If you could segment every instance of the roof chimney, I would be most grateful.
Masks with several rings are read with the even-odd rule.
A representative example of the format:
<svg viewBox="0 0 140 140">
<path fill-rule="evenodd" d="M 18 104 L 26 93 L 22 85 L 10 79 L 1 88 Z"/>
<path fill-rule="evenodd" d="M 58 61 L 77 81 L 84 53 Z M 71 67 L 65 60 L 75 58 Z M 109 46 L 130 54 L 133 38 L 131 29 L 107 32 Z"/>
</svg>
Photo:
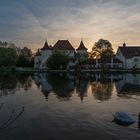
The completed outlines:
<svg viewBox="0 0 140 140">
<path fill-rule="evenodd" d="M 126 43 L 123 43 L 123 47 L 126 47 Z"/>
</svg>

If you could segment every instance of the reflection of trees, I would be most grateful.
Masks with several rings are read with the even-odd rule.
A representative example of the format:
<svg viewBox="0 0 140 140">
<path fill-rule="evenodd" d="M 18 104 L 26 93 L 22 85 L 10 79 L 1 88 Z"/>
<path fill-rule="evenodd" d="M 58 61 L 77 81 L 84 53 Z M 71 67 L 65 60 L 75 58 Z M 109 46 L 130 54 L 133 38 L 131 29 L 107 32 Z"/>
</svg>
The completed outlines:
<svg viewBox="0 0 140 140">
<path fill-rule="evenodd" d="M 11 94 L 14 94 L 16 90 L 17 80 L 16 76 L 12 74 L 6 74 L 2 73 L 1 75 L 0 73 L 0 96 Z"/>
<path fill-rule="evenodd" d="M 92 87 L 92 91 L 93 95 L 95 98 L 95 99 L 103 101 L 109 100 L 111 98 L 113 89 L 113 84 L 112 83 L 102 82 L 93 82 L 91 83 Z"/>
<path fill-rule="evenodd" d="M 18 76 L 17 74 L 18 81 L 18 85 L 20 88 L 24 88 L 24 90 L 26 90 L 30 89 L 30 88 L 32 84 L 32 79 L 30 75 L 28 74 L 19 74 Z"/>
<path fill-rule="evenodd" d="M 21 88 L 25 88 L 23 89 L 28 90 L 31 85 L 32 81 L 30 77 L 29 79 L 29 75 L 17 75 L 12 73 L 4 74 L 6 73 L 1 73 L 0 76 L 0 96 L 11 94 L 13 94 L 18 90 Z"/>
<path fill-rule="evenodd" d="M 48 82 L 52 87 L 53 92 L 56 93 L 57 97 L 57 98 L 61 99 L 64 98 L 68 100 L 72 95 L 72 93 L 74 89 L 74 82 L 68 78 L 66 74 L 49 74 L 48 77 Z"/>
</svg>

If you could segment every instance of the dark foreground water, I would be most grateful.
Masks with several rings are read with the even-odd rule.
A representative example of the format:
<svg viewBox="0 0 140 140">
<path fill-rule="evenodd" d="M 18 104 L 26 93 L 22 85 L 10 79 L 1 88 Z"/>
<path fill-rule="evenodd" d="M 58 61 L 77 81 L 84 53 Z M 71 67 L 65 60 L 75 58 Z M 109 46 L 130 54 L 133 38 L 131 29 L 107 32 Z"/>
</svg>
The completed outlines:
<svg viewBox="0 0 140 140">
<path fill-rule="evenodd" d="M 140 140 L 140 125 L 138 122 L 138 118 L 140 111 L 140 75 L 133 75 L 129 74 L 119 75 L 106 75 L 84 74 L 73 75 L 69 74 L 51 74 L 49 75 L 36 73 L 31 75 L 23 74 L 12 75 L 2 74 L 0 76 L 0 140 L 111 140 L 126 140 Z M 113 114 L 118 111 L 126 112 L 133 116 L 137 122 L 131 125 L 127 126 L 120 125 L 114 122 Z"/>
</svg>

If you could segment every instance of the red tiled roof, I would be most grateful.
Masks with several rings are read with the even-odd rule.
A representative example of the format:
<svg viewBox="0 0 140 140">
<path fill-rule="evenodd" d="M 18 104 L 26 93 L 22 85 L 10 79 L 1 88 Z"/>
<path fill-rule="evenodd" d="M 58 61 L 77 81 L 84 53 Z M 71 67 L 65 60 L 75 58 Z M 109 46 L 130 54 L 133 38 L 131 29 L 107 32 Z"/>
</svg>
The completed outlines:
<svg viewBox="0 0 140 140">
<path fill-rule="evenodd" d="M 53 46 L 53 50 L 75 50 L 68 40 L 58 40 L 56 44 Z"/>
<path fill-rule="evenodd" d="M 119 46 L 119 48 L 125 58 L 131 58 L 135 56 L 140 56 L 140 46 L 124 46 L 126 47 Z"/>
<path fill-rule="evenodd" d="M 47 42 L 48 41 L 46 41 L 42 49 L 40 50 L 51 50 L 53 48 L 49 46 Z"/>
<path fill-rule="evenodd" d="M 82 40 L 80 44 L 80 46 L 75 50 L 87 50 L 87 49 L 84 44 Z"/>
</svg>

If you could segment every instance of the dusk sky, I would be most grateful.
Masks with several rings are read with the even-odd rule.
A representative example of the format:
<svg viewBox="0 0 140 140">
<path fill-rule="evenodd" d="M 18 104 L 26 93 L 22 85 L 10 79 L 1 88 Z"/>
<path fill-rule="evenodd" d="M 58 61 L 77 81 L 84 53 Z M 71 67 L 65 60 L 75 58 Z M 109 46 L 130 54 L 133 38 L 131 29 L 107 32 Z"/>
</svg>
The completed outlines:
<svg viewBox="0 0 140 140">
<path fill-rule="evenodd" d="M 78 47 L 81 39 L 83 40 L 86 46 L 90 51 L 93 45 L 96 41 L 101 38 L 108 39 L 113 44 L 113 48 L 116 50 L 117 46 L 122 44 L 124 42 L 129 45 L 140 45 L 140 0 L 0 0 L 0 40 L 5 41 L 12 42 L 20 46 L 27 46 L 35 51 L 37 48 L 41 48 L 45 41 L 48 40 L 49 44 L 52 45 L 59 39 L 69 39 L 74 47 Z"/>
</svg>

